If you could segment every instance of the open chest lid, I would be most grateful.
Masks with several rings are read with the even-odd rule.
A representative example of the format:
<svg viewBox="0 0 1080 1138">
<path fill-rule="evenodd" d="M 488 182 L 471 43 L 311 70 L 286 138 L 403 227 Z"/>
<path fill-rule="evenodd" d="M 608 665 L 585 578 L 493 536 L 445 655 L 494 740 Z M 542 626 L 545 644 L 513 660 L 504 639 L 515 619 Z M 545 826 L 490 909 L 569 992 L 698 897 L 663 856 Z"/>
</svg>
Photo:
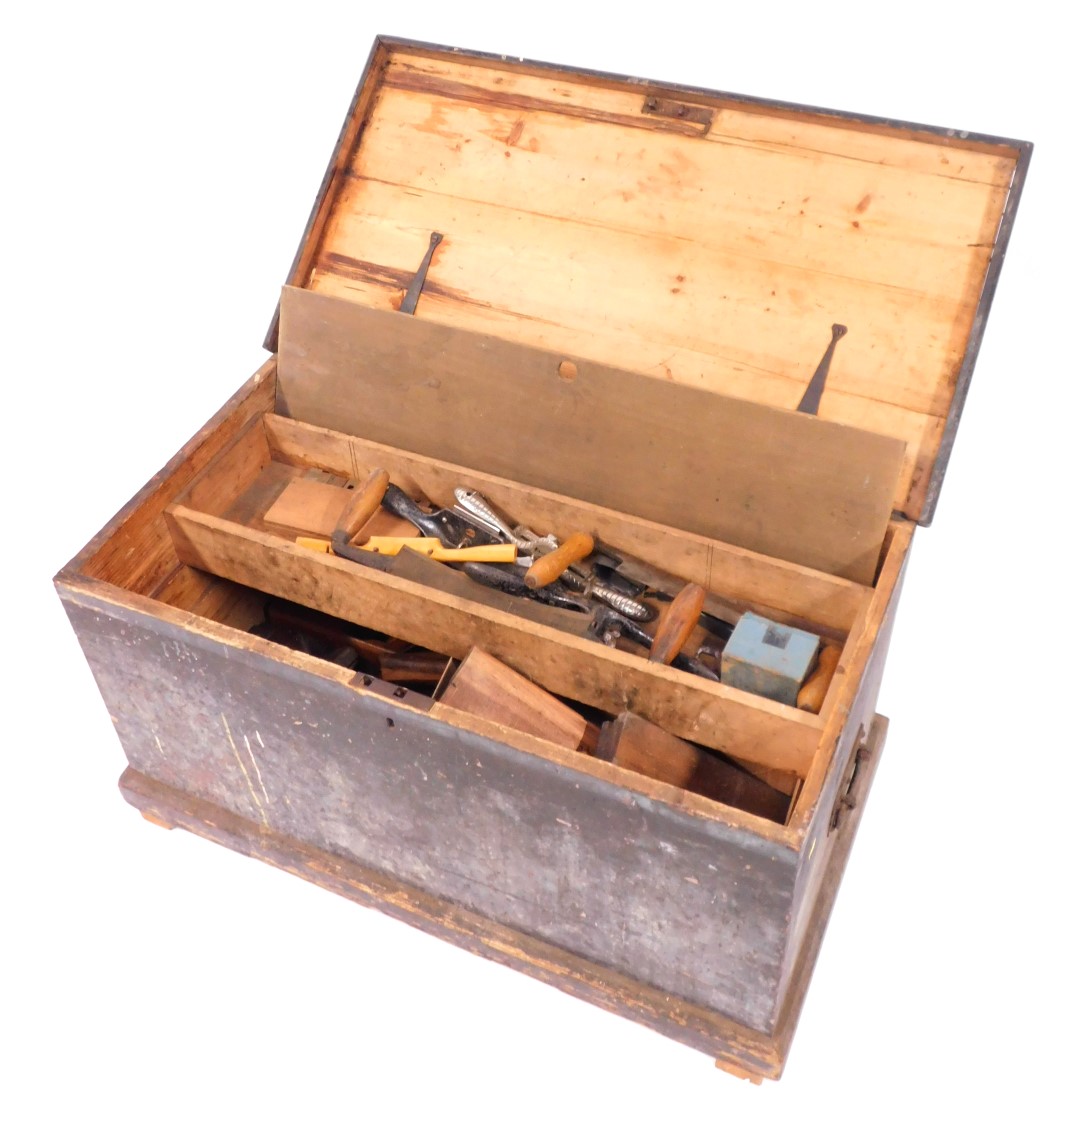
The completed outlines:
<svg viewBox="0 0 1080 1138">
<path fill-rule="evenodd" d="M 1032 146 L 1015 142 L 380 38 L 375 44 L 288 278 L 288 286 L 384 312 L 400 308 L 436 233 L 443 234 L 424 277 L 416 321 L 586 360 L 715 395 L 793 411 L 798 407 L 839 323 L 848 330 L 835 346 L 817 410 L 818 419 L 903 441 L 894 510 L 922 523 L 930 522 Z M 277 317 L 266 346 L 278 350 Z"/>
</svg>

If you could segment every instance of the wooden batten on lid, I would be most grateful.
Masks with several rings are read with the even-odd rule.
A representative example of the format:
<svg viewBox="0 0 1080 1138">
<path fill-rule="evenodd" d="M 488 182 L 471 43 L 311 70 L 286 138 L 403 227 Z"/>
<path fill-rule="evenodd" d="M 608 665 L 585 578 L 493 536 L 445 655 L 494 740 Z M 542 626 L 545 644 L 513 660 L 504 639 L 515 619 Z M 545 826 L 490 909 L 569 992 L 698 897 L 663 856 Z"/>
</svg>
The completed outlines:
<svg viewBox="0 0 1080 1138">
<path fill-rule="evenodd" d="M 382 39 L 375 47 L 294 264 L 268 346 L 279 351 L 280 409 L 292 416 L 620 509 L 860 581 L 871 581 L 890 513 L 929 522 L 995 280 L 1029 147 L 715 94 Z"/>
</svg>

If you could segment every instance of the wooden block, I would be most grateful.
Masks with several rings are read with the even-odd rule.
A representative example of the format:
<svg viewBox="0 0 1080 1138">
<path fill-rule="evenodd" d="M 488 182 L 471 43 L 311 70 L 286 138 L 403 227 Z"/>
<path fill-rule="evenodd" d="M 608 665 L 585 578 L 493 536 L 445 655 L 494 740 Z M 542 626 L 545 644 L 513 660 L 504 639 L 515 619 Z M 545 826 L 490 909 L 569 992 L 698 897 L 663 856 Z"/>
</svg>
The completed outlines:
<svg viewBox="0 0 1080 1138">
<path fill-rule="evenodd" d="M 329 536 L 352 494 L 348 489 L 306 479 L 297 479 L 288 484 L 264 516 L 265 524 L 320 536 Z"/>
<path fill-rule="evenodd" d="M 485 651 L 474 647 L 453 676 L 439 702 L 500 724 L 576 750 L 582 742 L 589 725 L 583 716 Z"/>
<path fill-rule="evenodd" d="M 354 493 L 347 488 L 305 478 L 300 478 L 290 482 L 262 518 L 266 525 L 293 533 L 300 533 L 328 538 Z M 372 516 L 359 530 L 353 541 L 359 545 L 372 536 L 390 537 L 394 536 L 411 537 L 419 533 L 415 526 L 379 507 Z"/>
<path fill-rule="evenodd" d="M 621 768 L 631 770 L 681 788 L 687 787 L 693 776 L 704 751 L 655 725 L 631 712 L 624 712 L 602 728 L 597 753 L 598 757 L 608 759 Z"/>
<path fill-rule="evenodd" d="M 788 811 L 789 797 L 729 760 L 689 743 L 631 712 L 625 712 L 602 727 L 596 753 L 598 757 L 609 759 L 618 767 L 634 771 L 783 824 Z"/>
</svg>

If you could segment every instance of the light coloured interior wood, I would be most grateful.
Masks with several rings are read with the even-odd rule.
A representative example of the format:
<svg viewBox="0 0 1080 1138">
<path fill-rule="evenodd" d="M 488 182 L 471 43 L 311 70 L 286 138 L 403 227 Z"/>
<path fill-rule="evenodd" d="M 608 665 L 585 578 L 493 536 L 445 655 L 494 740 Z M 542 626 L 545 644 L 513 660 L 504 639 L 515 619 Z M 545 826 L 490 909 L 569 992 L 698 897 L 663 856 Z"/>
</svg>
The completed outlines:
<svg viewBox="0 0 1080 1138">
<path fill-rule="evenodd" d="M 283 409 L 294 419 L 337 429 L 622 511 L 864 583 L 873 579 L 903 456 L 899 441 L 819 419 L 590 363 L 572 366 L 549 353 L 288 287 L 282 297 L 279 373 Z"/>
<path fill-rule="evenodd" d="M 184 564 L 180 564 L 150 595 L 154 599 L 171 606 L 230 627 L 247 631 L 263 620 L 266 597 L 236 583 L 208 574 Z"/>
<path fill-rule="evenodd" d="M 394 45 L 361 102 L 366 125 L 348 131 L 328 197 L 303 249 L 292 283 L 376 309 L 397 308 L 434 231 L 442 232 L 416 317 L 776 407 L 796 407 L 838 321 L 850 329 L 835 353 L 819 417 L 891 435 L 905 443 L 904 473 L 894 506 L 915 518 L 922 508 L 1018 155 L 1012 148 L 824 115 L 757 106 L 733 99 Z M 711 122 L 688 121 L 645 112 L 649 92 L 685 102 Z"/>
</svg>

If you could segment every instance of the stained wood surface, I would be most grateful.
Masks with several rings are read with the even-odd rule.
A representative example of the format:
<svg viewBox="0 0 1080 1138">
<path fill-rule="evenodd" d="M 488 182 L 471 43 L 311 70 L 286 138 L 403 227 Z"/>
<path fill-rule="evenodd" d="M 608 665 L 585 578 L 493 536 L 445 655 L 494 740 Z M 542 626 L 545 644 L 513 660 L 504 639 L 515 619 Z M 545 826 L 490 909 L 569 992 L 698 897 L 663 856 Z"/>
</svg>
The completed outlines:
<svg viewBox="0 0 1080 1138">
<path fill-rule="evenodd" d="M 296 478 L 289 482 L 264 515 L 265 524 L 289 530 L 327 537 L 332 533 L 339 518 L 351 499 L 352 491 L 345 488 L 302 478 Z"/>
<path fill-rule="evenodd" d="M 798 856 L 774 836 L 783 828 L 759 819 L 758 829 L 716 819 L 706 820 L 514 746 L 466 732 L 397 700 L 348 685 L 340 668 L 298 669 L 282 654 L 262 652 L 257 637 L 207 638 L 199 628 L 149 617 L 91 596 L 87 607 L 69 610 L 133 768 L 190 794 L 201 794 L 264 831 L 313 844 L 505 924 L 683 999 L 731 1016 L 761 1031 L 772 1027 L 774 989 L 787 939 L 786 919 Z M 642 909 L 662 914 L 654 923 L 633 919 Z M 580 871 L 590 865 L 608 865 L 611 875 Z M 583 765 L 606 766 L 587 756 L 576 756 Z"/>
<path fill-rule="evenodd" d="M 177 826 L 278 867 L 350 899 L 373 908 L 484 957 L 499 962 L 714 1056 L 719 1069 L 755 1081 L 781 1077 L 832 907 L 865 804 L 870 780 L 863 782 L 863 793 L 829 852 L 824 877 L 807 934 L 799 944 L 792 977 L 772 1031 L 763 1032 L 639 982 L 607 966 L 566 951 L 515 928 L 507 927 L 368 866 L 326 852 L 314 845 L 256 825 L 243 816 L 128 767 L 120 781 L 122 796 L 151 822 L 170 829 Z M 871 734 L 869 776 L 874 775 L 886 732 L 886 721 L 878 717 Z"/>
<path fill-rule="evenodd" d="M 343 487 L 303 477 L 295 477 L 287 483 L 261 518 L 261 523 L 274 531 L 286 531 L 289 535 L 304 534 L 329 539 L 341 514 L 352 498 L 353 492 Z M 362 525 L 354 537 L 354 544 L 360 545 L 369 537 L 416 536 L 419 532 L 413 524 L 379 507 L 367 522 Z"/>
<path fill-rule="evenodd" d="M 624 712 L 601 728 L 597 756 L 614 762 L 616 766 L 635 771 L 674 786 L 687 788 L 704 753 L 701 749 L 679 738 L 632 713 Z"/>
<path fill-rule="evenodd" d="M 148 821 L 168 830 L 177 827 L 279 868 L 359 904 L 365 905 L 482 957 L 505 965 L 598 1007 L 638 1023 L 683 1044 L 716 1057 L 717 1067 L 755 1082 L 781 1075 L 791 1038 L 790 1020 L 797 1016 L 797 1009 L 777 1028 L 777 1042 L 767 1033 L 753 1030 L 734 1020 L 636 981 L 618 971 L 497 922 L 360 863 L 332 855 L 314 845 L 269 832 L 237 814 L 129 767 L 120 778 L 120 789 L 126 801 L 139 810 Z"/>
<path fill-rule="evenodd" d="M 904 453 L 897 440 L 642 375 L 580 361 L 574 380 L 559 374 L 560 356 L 305 290 L 285 288 L 282 299 L 279 371 L 282 402 L 291 417 L 591 502 L 864 583 L 873 579 Z"/>
<path fill-rule="evenodd" d="M 457 669 L 439 700 L 439 704 L 468 712 L 573 750 L 578 748 L 586 732 L 587 722 L 583 716 L 482 649 L 473 648 Z"/>
<path fill-rule="evenodd" d="M 684 740 L 631 712 L 624 712 L 601 728 L 596 753 L 598 757 L 609 759 L 622 769 L 633 770 L 668 784 L 686 788 L 707 797 L 782 823 L 787 819 L 788 796 L 725 758 L 711 753 Z"/>
<path fill-rule="evenodd" d="M 526 524 L 538 532 L 562 534 L 584 529 L 596 532 L 611 545 L 687 580 L 696 581 L 712 591 L 776 620 L 842 639 L 863 611 L 871 589 L 840 578 L 616 511 L 479 472 L 469 465 L 460 466 L 332 430 L 316 427 L 276 415 L 268 415 L 264 423 L 273 454 L 287 463 L 333 470 L 345 478 L 360 479 L 374 466 L 385 466 L 406 492 L 446 506 L 453 501 L 454 486 L 465 485 L 478 490 L 514 522 Z"/>
<path fill-rule="evenodd" d="M 182 564 L 150 594 L 154 599 L 179 609 L 182 614 L 195 614 L 236 629 L 248 630 L 263 620 L 266 600 L 265 596 L 245 587 Z M 185 618 L 178 613 L 177 619 Z"/>
<path fill-rule="evenodd" d="M 681 736 L 759 764 L 805 775 L 820 737 L 816 717 L 637 657 L 452 595 L 328 555 L 312 552 L 269 534 L 178 506 L 170 507 L 168 521 L 180 558 L 194 567 L 389 634 L 460 660 L 477 644 L 552 693 L 577 700 L 613 714 L 631 709 Z"/>
<path fill-rule="evenodd" d="M 778 407 L 796 407 L 838 321 L 850 329 L 834 358 L 819 413 L 824 418 L 887 433 L 906 442 L 904 477 L 894 504 L 913 518 L 925 513 L 934 459 L 943 438 L 1020 152 L 1016 146 L 741 101 L 724 96 L 389 44 L 372 73 L 332 169 L 335 175 L 316 225 L 307 233 L 291 283 L 382 310 L 398 306 L 435 229 L 442 234 L 417 311 L 418 318 L 480 333 Z M 685 118 L 650 113 L 644 103 L 648 95 L 688 106 Z"/>
</svg>

